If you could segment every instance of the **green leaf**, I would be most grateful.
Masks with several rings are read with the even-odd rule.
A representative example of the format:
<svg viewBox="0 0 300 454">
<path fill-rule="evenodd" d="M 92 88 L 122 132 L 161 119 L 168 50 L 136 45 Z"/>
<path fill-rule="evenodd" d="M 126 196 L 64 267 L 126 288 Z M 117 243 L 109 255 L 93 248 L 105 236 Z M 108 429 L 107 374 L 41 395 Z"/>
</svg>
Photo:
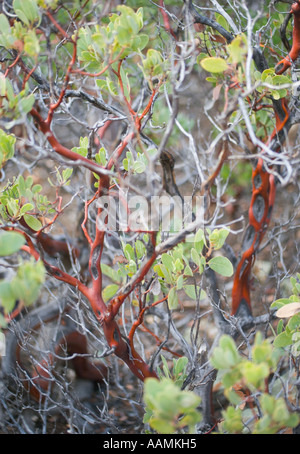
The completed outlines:
<svg viewBox="0 0 300 454">
<path fill-rule="evenodd" d="M 234 39 L 227 47 L 228 51 L 230 55 L 230 60 L 234 63 L 242 63 L 245 58 L 247 54 L 247 39 L 245 35 L 239 35 L 234 38 Z"/>
<path fill-rule="evenodd" d="M 230 28 L 226 19 L 220 14 L 216 14 L 216 20 L 225 30 L 230 31 Z"/>
<path fill-rule="evenodd" d="M 71 176 L 73 172 L 73 169 L 71 168 L 67 168 L 63 170 L 62 175 L 64 181 L 67 181 Z"/>
<path fill-rule="evenodd" d="M 146 252 L 146 248 L 142 241 L 138 240 L 136 240 L 135 244 L 135 248 L 138 259 L 141 259 L 144 255 Z"/>
<path fill-rule="evenodd" d="M 0 73 L 0 96 L 3 97 L 6 95 L 6 79 L 4 74 Z M 1 18 L 1 16 L 4 16 L 0 14 L 0 20 Z M 0 21 L 0 27 L 1 25 L 1 20 Z M 1 42 L 0 40 L 0 44 L 1 46 Z M 2 131 L 3 133 L 3 130 Z"/>
<path fill-rule="evenodd" d="M 222 411 L 222 415 L 224 420 L 222 423 L 222 426 L 228 433 L 233 434 L 242 433 L 244 426 L 242 418 L 242 413 L 240 408 L 235 408 L 231 406 L 229 406 L 226 410 Z"/>
<path fill-rule="evenodd" d="M 171 310 L 176 309 L 178 306 L 178 297 L 177 292 L 175 287 L 172 287 L 170 291 L 169 290 L 168 299 L 168 305 Z"/>
<path fill-rule="evenodd" d="M 164 274 L 161 268 L 162 265 L 158 264 L 156 264 L 153 268 L 154 272 L 157 273 L 158 276 L 162 278 L 164 278 Z"/>
<path fill-rule="evenodd" d="M 72 151 L 77 153 L 84 157 L 86 157 L 88 153 L 88 137 L 80 137 L 79 142 L 80 147 L 74 147 L 73 146 Z"/>
<path fill-rule="evenodd" d="M 25 243 L 25 240 L 23 235 L 19 233 L 15 232 L 4 232 L 0 234 L 0 256 L 7 256 L 13 254 L 19 250 Z"/>
<path fill-rule="evenodd" d="M 277 422 L 281 424 L 283 423 L 281 422 L 288 420 L 289 418 L 289 412 L 285 402 L 282 398 L 278 398 L 280 399 L 276 400 L 274 412 L 273 410 L 272 415 L 272 419 Z"/>
<path fill-rule="evenodd" d="M 129 244 L 126 244 L 123 250 L 124 250 L 124 254 L 127 260 L 130 261 L 130 260 L 134 260 L 135 256 L 133 247 Z"/>
<path fill-rule="evenodd" d="M 20 265 L 17 274 L 12 281 L 11 284 L 16 299 L 21 300 L 27 305 L 33 304 L 38 298 L 41 286 L 43 284 L 45 277 L 45 269 L 41 261 L 36 262 L 35 260 L 31 260 Z"/>
<path fill-rule="evenodd" d="M 277 90 L 272 90 L 272 97 L 276 100 L 280 99 L 281 95 L 279 91 Z"/>
<path fill-rule="evenodd" d="M 191 257 L 193 261 L 196 265 L 200 267 L 201 265 L 201 258 L 195 248 L 192 248 L 191 251 Z"/>
<path fill-rule="evenodd" d="M 0 150 L 2 155 L 2 159 L 1 160 L 0 165 L 3 165 L 5 161 L 12 158 L 14 156 L 15 148 L 16 137 L 14 135 L 6 134 L 1 128 L 0 131 Z"/>
<path fill-rule="evenodd" d="M 10 24 L 6 16 L 2 13 L 0 15 L 0 29 L 3 34 L 7 35 L 11 34 L 11 29 Z"/>
<path fill-rule="evenodd" d="M 25 197 L 26 191 L 25 181 L 23 177 L 22 176 L 21 174 L 18 179 L 18 189 L 20 197 Z"/>
<path fill-rule="evenodd" d="M 12 287 L 10 282 L 6 281 L 2 280 L 4 281 L 0 281 L 0 298 L 1 304 L 5 311 L 9 313 L 13 308 L 15 304 L 16 300 Z"/>
<path fill-rule="evenodd" d="M 291 414 L 290 414 L 289 418 L 286 422 L 287 427 L 290 427 L 295 428 L 299 423 L 299 416 L 297 414 L 293 413 Z"/>
<path fill-rule="evenodd" d="M 292 83 L 290 78 L 288 76 L 282 75 L 275 75 L 272 80 L 273 85 L 281 85 L 290 84 Z"/>
<path fill-rule="evenodd" d="M 231 263 L 226 257 L 218 256 L 209 260 L 208 265 L 210 268 L 223 276 L 228 277 L 232 276 L 233 272 L 234 272 L 233 267 Z"/>
<path fill-rule="evenodd" d="M 180 275 L 177 280 L 176 286 L 177 288 L 177 290 L 181 290 L 183 287 L 184 282 L 184 278 L 183 275 Z"/>
<path fill-rule="evenodd" d="M 15 39 L 12 34 L 10 24 L 7 18 L 4 14 L 0 14 L 0 46 L 2 46 L 7 49 L 12 48 L 14 43 Z M 4 74 L 1 74 L 1 79 L 0 96 L 4 96 L 3 89 L 5 89 L 6 85 Z M 2 83 L 5 82 L 4 84 Z"/>
<path fill-rule="evenodd" d="M 42 188 L 43 187 L 39 184 L 35 184 L 32 188 L 32 190 L 33 194 L 37 194 L 37 193 L 41 192 Z"/>
<path fill-rule="evenodd" d="M 100 165 L 105 166 L 107 162 L 106 156 L 106 152 L 104 147 L 103 146 L 95 156 L 95 158 L 96 162 Z"/>
<path fill-rule="evenodd" d="M 163 253 L 161 257 L 161 260 L 163 264 L 167 269 L 168 271 L 172 272 L 173 270 L 173 257 L 170 255 L 166 253 Z"/>
<path fill-rule="evenodd" d="M 118 41 L 121 46 L 125 46 L 130 43 L 131 38 L 130 34 L 129 34 L 127 29 L 125 27 L 121 26 L 119 26 L 117 30 L 118 35 Z"/>
<path fill-rule="evenodd" d="M 214 350 L 211 359 L 213 366 L 218 369 L 229 369 L 241 362 L 241 357 L 238 351 L 235 343 L 231 336 L 227 335 L 223 335 L 220 339 L 219 344 Z"/>
<path fill-rule="evenodd" d="M 112 96 L 116 96 L 118 95 L 118 91 L 113 81 L 111 80 L 107 77 L 106 78 L 107 89 L 108 91 Z"/>
<path fill-rule="evenodd" d="M 273 413 L 275 408 L 276 402 L 275 398 L 269 394 L 263 393 L 260 398 L 261 405 L 264 412 L 271 414 Z"/>
<path fill-rule="evenodd" d="M 194 245 L 197 252 L 201 254 L 202 252 L 203 246 L 206 245 L 205 233 L 204 232 L 202 229 L 199 229 L 196 233 L 194 239 Z"/>
<path fill-rule="evenodd" d="M 215 229 L 209 236 L 209 240 L 212 247 L 216 250 L 220 249 L 224 244 L 229 233 L 229 230 L 228 230 L 224 228 L 222 229 Z"/>
<path fill-rule="evenodd" d="M 161 382 L 159 381 L 155 378 L 150 377 L 145 380 L 144 391 L 145 396 L 151 401 L 160 391 L 161 387 Z"/>
<path fill-rule="evenodd" d="M 288 328 L 292 331 L 298 329 L 300 326 L 300 317 L 299 310 L 296 314 L 291 317 L 287 325 Z"/>
<path fill-rule="evenodd" d="M 120 74 L 123 85 L 123 89 L 125 98 L 129 101 L 130 101 L 130 83 L 128 73 L 124 71 L 123 67 L 121 67 Z"/>
<path fill-rule="evenodd" d="M 0 315 L 0 344 L 1 342 L 1 335 L 4 336 L 4 335 L 5 334 L 1 333 L 1 329 L 3 329 L 7 328 L 8 323 L 7 322 L 5 318 L 1 312 Z M 4 343 L 4 338 L 3 341 Z"/>
<path fill-rule="evenodd" d="M 184 285 L 184 287 L 183 287 L 185 292 L 191 299 L 195 300 L 197 299 L 196 288 L 195 290 L 195 285 Z"/>
<path fill-rule="evenodd" d="M 184 275 L 187 276 L 193 276 L 193 274 L 192 270 L 189 265 L 186 265 L 185 269 L 184 270 Z"/>
<path fill-rule="evenodd" d="M 265 83 L 270 76 L 272 78 L 268 80 L 271 81 L 272 81 L 273 77 L 275 76 L 275 72 L 274 68 L 268 68 L 262 72 L 261 75 L 261 80 Z"/>
<path fill-rule="evenodd" d="M 7 209 L 9 214 L 13 217 L 17 216 L 19 209 L 19 207 L 18 200 L 13 199 L 9 199 L 7 203 Z"/>
<path fill-rule="evenodd" d="M 32 108 L 34 104 L 35 100 L 35 96 L 32 94 L 19 100 L 18 107 L 19 112 L 22 114 L 27 114 Z"/>
<path fill-rule="evenodd" d="M 28 176 L 25 181 L 25 185 L 27 189 L 30 189 L 32 187 L 33 183 L 33 178 L 32 176 Z"/>
<path fill-rule="evenodd" d="M 27 203 L 22 206 L 20 211 L 20 215 L 23 215 L 28 212 L 34 209 L 34 207 L 31 203 Z"/>
<path fill-rule="evenodd" d="M 173 433 L 179 428 L 185 426 L 193 426 L 201 420 L 201 414 L 195 408 L 199 406 L 201 399 L 191 391 L 184 391 L 180 389 L 179 385 L 172 381 L 167 371 L 167 377 L 162 376 L 160 380 L 149 378 L 145 380 L 144 393 L 144 399 L 147 406 L 144 421 L 148 423 L 154 429 L 159 433 Z M 186 367 L 184 363 L 180 365 L 178 373 Z M 195 427 L 189 427 L 191 431 Z"/>
<path fill-rule="evenodd" d="M 279 320 L 277 327 L 277 335 L 281 333 L 283 330 L 283 320 L 281 320 L 283 319 Z"/>
<path fill-rule="evenodd" d="M 31 215 L 25 214 L 24 217 L 24 219 L 29 228 L 30 228 L 35 231 L 37 231 L 41 229 L 42 228 L 42 224 L 36 217 Z"/>
<path fill-rule="evenodd" d="M 119 286 L 115 284 L 110 284 L 112 285 L 109 285 L 103 289 L 102 295 L 104 302 L 106 302 L 108 301 L 115 295 L 119 288 Z"/>
<path fill-rule="evenodd" d="M 26 34 L 24 38 L 24 49 L 26 53 L 30 56 L 34 57 L 39 55 L 40 51 L 40 47 L 38 38 L 34 30 L 29 30 Z"/>
<path fill-rule="evenodd" d="M 130 276 L 134 275 L 137 271 L 137 266 L 135 261 L 134 260 L 130 260 L 126 267 L 128 271 L 128 275 Z"/>
<path fill-rule="evenodd" d="M 155 71 L 158 76 L 163 70 L 162 66 L 163 62 L 163 58 L 160 52 L 154 49 L 148 49 L 146 58 L 142 62 L 146 77 L 152 75 Z"/>
<path fill-rule="evenodd" d="M 132 46 L 133 50 L 140 51 L 144 49 L 147 45 L 149 41 L 149 39 L 148 35 L 142 34 L 141 34 L 137 36 L 135 41 L 132 44 Z"/>
<path fill-rule="evenodd" d="M 170 378 L 171 378 L 171 374 L 169 370 L 169 367 L 167 361 L 163 355 L 161 355 L 161 359 L 163 364 L 162 370 L 163 368 L 163 372 L 165 376 L 165 377 Z"/>
<path fill-rule="evenodd" d="M 208 57 L 203 59 L 200 63 L 203 68 L 207 71 L 213 73 L 222 73 L 227 70 L 229 66 L 228 65 L 226 61 L 222 58 L 218 57 Z"/>
<path fill-rule="evenodd" d="M 14 0 L 13 3 L 13 7 L 15 12 L 21 21 L 25 23 L 27 25 L 34 22 L 39 20 L 39 11 L 36 0 Z"/>
<path fill-rule="evenodd" d="M 9 101 L 9 106 L 13 108 L 15 106 L 17 99 L 18 98 L 15 98 L 14 92 L 12 84 L 9 79 L 6 79 L 6 94 Z"/>
<path fill-rule="evenodd" d="M 286 331 L 284 331 L 278 335 L 274 340 L 274 347 L 279 348 L 283 348 L 292 344 L 292 336 L 291 334 L 287 334 Z"/>
<path fill-rule="evenodd" d="M 263 380 L 269 376 L 270 372 L 269 368 L 266 363 L 261 363 L 257 364 L 253 363 L 250 361 L 246 361 L 242 363 L 241 367 L 241 371 L 246 382 L 253 385 L 253 386 L 258 388 L 263 381 Z"/>
<path fill-rule="evenodd" d="M 272 309 L 279 309 L 279 308 L 284 306 L 285 305 L 290 303 L 291 302 L 290 299 L 286 298 L 281 298 L 283 299 L 279 299 L 273 302 L 270 307 Z"/>
<path fill-rule="evenodd" d="M 144 162 L 142 161 L 135 161 L 133 167 L 134 172 L 139 173 L 137 174 L 145 172 L 146 168 L 146 166 Z"/>
<path fill-rule="evenodd" d="M 176 272 L 179 272 L 183 270 L 184 266 L 184 265 L 183 261 L 178 258 L 175 261 L 174 265 L 175 267 Z"/>
<path fill-rule="evenodd" d="M 241 402 L 242 400 L 240 395 L 236 393 L 233 389 L 229 389 L 226 393 L 226 396 L 231 404 L 236 406 L 241 404 Z"/>
<path fill-rule="evenodd" d="M 189 361 L 187 357 L 183 356 L 176 361 L 174 359 L 174 373 L 175 377 L 176 377 L 183 372 L 184 372 L 187 366 Z"/>
<path fill-rule="evenodd" d="M 174 433 L 176 429 L 175 428 L 171 423 L 160 418 L 151 418 L 150 422 L 150 426 L 157 432 L 163 434 L 172 434 Z"/>
<path fill-rule="evenodd" d="M 109 277 L 110 279 L 116 283 L 121 284 L 122 280 L 118 272 L 111 267 L 104 263 L 101 263 L 101 269 L 102 273 Z"/>
</svg>

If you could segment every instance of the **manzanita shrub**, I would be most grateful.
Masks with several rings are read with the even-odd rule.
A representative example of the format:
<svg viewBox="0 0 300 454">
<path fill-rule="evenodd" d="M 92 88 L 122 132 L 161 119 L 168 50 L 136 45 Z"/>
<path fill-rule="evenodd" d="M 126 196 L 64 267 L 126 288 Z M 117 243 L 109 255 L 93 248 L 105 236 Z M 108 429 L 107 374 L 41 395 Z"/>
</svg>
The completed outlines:
<svg viewBox="0 0 300 454">
<path fill-rule="evenodd" d="M 300 287 L 298 270 L 299 246 L 297 241 L 299 144 L 295 131 L 300 119 L 297 62 L 300 50 L 300 3 L 248 1 L 133 0 L 121 1 L 4 0 L 0 17 L 0 154 L 1 176 L 0 208 L 1 304 L 0 327 L 6 338 L 6 352 L 2 358 L 1 406 L 4 417 L 1 430 L 34 431 L 20 417 L 24 392 L 19 407 L 11 398 L 26 389 L 26 402 L 42 422 L 42 432 L 48 432 L 53 406 L 63 414 L 69 431 L 85 430 L 69 416 L 77 409 L 67 371 L 72 362 L 76 377 L 95 382 L 117 392 L 132 392 L 141 409 L 135 425 L 141 433 L 290 433 L 299 431 L 299 327 Z M 112 433 L 119 424 L 111 419 L 114 404 L 107 398 L 91 431 L 102 432 L 104 423 Z M 62 359 L 67 365 L 59 375 L 57 368 Z M 80 416 L 91 424 L 92 417 L 84 414 L 84 407 Z M 60 398 L 52 391 L 55 384 L 60 390 Z"/>
</svg>

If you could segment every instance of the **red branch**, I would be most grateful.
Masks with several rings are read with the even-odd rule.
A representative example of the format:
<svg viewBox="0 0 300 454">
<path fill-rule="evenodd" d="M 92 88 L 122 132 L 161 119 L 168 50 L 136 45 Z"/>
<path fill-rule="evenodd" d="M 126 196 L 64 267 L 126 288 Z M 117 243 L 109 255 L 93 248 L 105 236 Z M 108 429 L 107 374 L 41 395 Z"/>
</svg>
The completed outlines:
<svg viewBox="0 0 300 454">
<path fill-rule="evenodd" d="M 177 40 L 177 38 L 170 24 L 169 17 L 166 11 L 165 5 L 164 4 L 164 0 L 160 0 L 160 4 L 159 8 L 160 8 L 163 19 L 165 29 L 169 32 L 174 39 Z"/>
<path fill-rule="evenodd" d="M 268 227 L 275 199 L 276 190 L 275 179 L 265 168 L 263 159 L 259 158 L 258 163 L 252 173 L 252 196 L 249 211 L 249 225 L 246 232 L 246 238 L 249 234 L 248 242 L 252 242 L 243 254 L 235 273 L 232 294 L 232 315 L 236 315 L 242 306 L 246 307 L 251 314 L 250 283 L 250 274 L 255 259 L 255 255 Z M 282 120 L 275 110 L 276 122 L 276 126 L 270 137 L 268 144 L 270 144 L 275 137 L 284 127 L 290 115 L 285 98 L 281 99 L 281 105 L 284 116 Z M 261 206 L 263 206 L 263 213 L 261 207 Z"/>
<path fill-rule="evenodd" d="M 129 333 L 128 338 L 131 346 L 133 346 L 133 340 L 136 330 L 139 326 L 143 324 L 144 319 L 144 315 L 146 311 L 158 305 L 167 300 L 168 296 L 169 295 L 166 296 L 160 300 L 155 302 L 148 306 L 146 306 L 140 310 L 137 320 L 134 322 Z"/>
<path fill-rule="evenodd" d="M 287 70 L 298 57 L 300 53 L 300 5 L 298 1 L 297 1 L 292 4 L 290 13 L 294 15 L 293 38 L 292 47 L 288 55 L 281 60 L 276 66 L 275 69 L 276 74 L 281 74 Z"/>
<path fill-rule="evenodd" d="M 121 74 L 121 68 L 122 60 L 120 60 L 123 49 L 115 60 L 111 60 L 101 72 L 101 74 L 115 61 L 119 60 L 118 70 L 116 72 L 123 96 L 133 121 L 133 130 L 127 134 L 115 151 L 104 168 L 91 160 L 74 152 L 60 143 L 55 136 L 51 128 L 54 114 L 63 101 L 70 79 L 71 72 L 80 72 L 73 69 L 77 58 L 77 43 L 61 27 L 48 10 L 47 15 L 58 31 L 64 38 L 73 44 L 73 54 L 68 66 L 60 93 L 56 101 L 50 104 L 46 120 L 34 107 L 30 112 L 37 125 L 55 152 L 60 156 L 74 162 L 80 162 L 82 166 L 99 176 L 99 186 L 93 198 L 85 204 L 85 215 L 82 224 L 82 229 L 90 247 L 89 270 L 91 279 L 88 285 L 83 284 L 80 280 L 47 262 L 44 257 L 40 255 L 37 244 L 44 247 L 45 234 L 42 230 L 38 232 L 32 232 L 36 243 L 31 239 L 30 235 L 24 234 L 28 244 L 22 247 L 37 260 L 42 260 L 48 273 L 56 279 L 76 288 L 84 295 L 89 302 L 96 317 L 101 324 L 108 346 L 115 355 L 125 362 L 134 375 L 143 380 L 147 377 L 156 377 L 155 372 L 151 370 L 135 349 L 133 341 L 135 325 L 131 328 L 130 341 L 124 338 L 115 319 L 123 303 L 130 294 L 144 279 L 157 257 L 155 250 L 155 234 L 151 234 L 153 251 L 149 258 L 139 271 L 133 280 L 119 296 L 106 305 L 102 296 L 102 279 L 101 260 L 104 246 L 105 230 L 101 230 L 97 223 L 95 237 L 91 238 L 86 227 L 89 206 L 102 196 L 109 194 L 110 184 L 110 179 L 109 175 L 112 168 L 118 161 L 127 145 L 140 130 L 141 126 L 141 121 L 149 111 L 161 82 L 154 89 L 147 105 L 140 116 L 132 108 L 130 102 L 126 99 Z M 56 215 L 51 223 L 55 221 L 61 210 L 61 199 L 58 199 L 58 207 Z M 19 62 L 19 55 L 13 63 L 14 66 Z M 98 217 L 102 214 L 102 208 L 98 208 Z M 27 80 L 32 73 L 27 71 Z M 140 321 L 143 317 L 143 312 L 139 316 Z"/>
<path fill-rule="evenodd" d="M 59 155 L 72 161 L 81 161 L 84 167 L 91 171 L 95 173 L 104 179 L 108 179 L 108 175 L 104 168 L 99 165 L 62 145 L 56 138 L 53 133 L 50 126 L 47 121 L 45 121 L 36 109 L 32 108 L 30 112 L 32 116 L 37 122 L 40 129 L 44 134 L 46 138 L 52 147 Z"/>
<path fill-rule="evenodd" d="M 55 19 L 52 15 L 48 9 L 46 12 L 46 14 L 48 17 L 65 39 L 69 40 L 70 38 L 63 28 L 60 25 Z"/>
</svg>

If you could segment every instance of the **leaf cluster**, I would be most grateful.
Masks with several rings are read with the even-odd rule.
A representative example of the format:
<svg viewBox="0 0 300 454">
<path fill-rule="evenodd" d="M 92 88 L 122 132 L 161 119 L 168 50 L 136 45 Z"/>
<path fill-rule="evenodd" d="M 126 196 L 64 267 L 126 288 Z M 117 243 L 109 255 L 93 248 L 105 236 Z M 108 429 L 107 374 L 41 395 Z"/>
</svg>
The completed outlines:
<svg viewBox="0 0 300 454">
<path fill-rule="evenodd" d="M 42 223 L 39 218 L 46 215 L 50 215 L 55 212 L 50 201 L 48 200 L 47 196 L 42 194 L 42 186 L 39 184 L 34 184 L 32 175 L 25 178 L 20 174 L 18 178 L 14 178 L 13 182 L 7 184 L 0 194 L 0 219 L 3 224 L 8 222 L 15 223 L 19 221 L 23 218 L 28 226 L 35 231 L 42 229 Z"/>
<path fill-rule="evenodd" d="M 14 92 L 13 86 L 9 79 L 4 76 L 4 74 L 0 73 L 0 114 L 7 119 L 13 119 L 22 117 L 29 113 L 32 108 L 35 101 L 35 98 L 33 94 L 28 94 L 28 85 L 16 95 Z M 7 121 L 5 125 L 7 129 L 11 128 L 14 124 L 14 121 Z"/>
<path fill-rule="evenodd" d="M 216 229 L 212 232 L 207 228 L 208 238 L 207 241 L 203 229 L 198 229 L 195 235 L 186 242 L 185 247 L 181 244 L 175 247 L 172 251 L 162 254 L 160 263 L 156 264 L 153 269 L 157 273 L 159 281 L 164 292 L 168 294 L 168 302 L 170 309 L 176 309 L 179 301 L 178 296 L 178 291 L 183 290 L 188 297 L 195 300 L 205 298 L 206 295 L 204 290 L 200 289 L 194 284 L 190 284 L 190 278 L 194 276 L 194 272 L 192 268 L 196 267 L 197 271 L 202 274 L 205 268 L 208 267 L 225 277 L 233 275 L 233 268 L 231 263 L 227 258 L 220 255 L 211 258 L 206 257 L 205 250 L 210 245 L 212 251 L 217 251 L 223 246 L 229 233 L 228 229 Z"/>
<path fill-rule="evenodd" d="M 146 404 L 146 411 L 143 422 L 148 423 L 152 429 L 161 434 L 168 434 L 179 433 L 187 426 L 189 433 L 195 433 L 195 426 L 201 419 L 201 414 L 197 409 L 200 403 L 200 397 L 190 391 L 184 391 L 179 388 L 177 384 L 170 379 L 165 377 L 160 380 L 153 378 L 149 378 L 145 380 L 144 395 L 144 400 Z"/>
<path fill-rule="evenodd" d="M 4 14 L 0 14 L 0 45 L 7 49 L 12 49 L 23 52 L 27 56 L 36 58 L 39 55 L 40 49 L 39 39 L 35 29 L 39 26 L 41 19 L 41 15 L 36 0 L 14 0 L 13 5 L 14 11 L 19 20 L 17 21 L 11 26 L 7 18 Z"/>
<path fill-rule="evenodd" d="M 224 390 L 224 394 L 231 404 L 223 413 L 224 420 L 220 428 L 224 433 L 276 433 L 282 428 L 295 427 L 299 422 L 299 417 L 294 413 L 290 412 L 285 400 L 271 395 L 265 391 L 265 385 L 269 378 L 276 370 L 281 353 L 279 349 L 272 345 L 271 341 L 263 338 L 261 333 L 257 331 L 254 343 L 249 354 L 249 359 L 239 353 L 235 343 L 231 336 L 225 335 L 220 338 L 219 344 L 214 350 L 211 359 L 211 363 L 219 372 L 218 378 L 221 382 Z M 251 405 L 250 410 L 257 409 L 257 416 L 254 421 L 246 423 L 248 419 L 251 421 L 248 404 Z"/>
<path fill-rule="evenodd" d="M 173 358 L 173 362 L 171 371 L 167 361 L 163 355 L 161 355 L 162 365 L 162 369 L 158 369 L 158 375 L 160 379 L 164 378 L 168 378 L 172 380 L 180 389 L 187 377 L 188 357 L 183 356 L 177 359 L 177 360 Z"/>
<path fill-rule="evenodd" d="M 131 8 L 121 4 L 117 8 L 120 14 L 115 13 L 110 16 L 108 24 L 98 25 L 94 27 L 83 27 L 79 29 L 78 50 L 79 59 L 87 70 L 98 72 L 104 69 L 109 59 L 113 61 L 116 57 L 123 58 L 127 57 L 132 52 L 139 52 L 143 50 L 148 43 L 148 35 L 140 33 L 143 26 L 143 9 L 141 8 L 136 12 Z"/>
<path fill-rule="evenodd" d="M 43 263 L 40 261 L 36 261 L 32 259 L 26 262 L 20 263 L 16 274 L 10 281 L 6 279 L 0 281 L 0 293 L 1 305 L 8 314 L 14 307 L 16 301 L 21 301 L 26 305 L 31 305 L 36 301 L 40 293 L 40 291 L 45 279 L 45 269 Z"/>
<path fill-rule="evenodd" d="M 269 68 L 260 73 L 259 71 L 255 71 L 254 74 L 255 80 L 261 84 L 256 88 L 258 93 L 264 93 L 266 96 L 269 95 L 276 100 L 286 97 L 289 91 L 285 88 L 279 88 L 280 85 L 291 85 L 291 80 L 289 76 L 283 75 L 276 75 L 274 68 Z M 270 86 L 278 86 L 278 89 L 267 87 Z"/>
<path fill-rule="evenodd" d="M 296 359 L 300 354 L 300 282 L 299 284 L 300 276 L 298 272 L 296 277 L 291 277 L 290 281 L 292 289 L 292 293 L 289 298 L 282 298 L 278 299 L 271 304 L 271 309 L 277 309 L 277 315 L 280 319 L 277 328 L 277 334 L 274 340 L 274 347 L 286 349 L 291 349 L 291 353 Z M 283 320 L 287 320 L 286 324 Z"/>
</svg>

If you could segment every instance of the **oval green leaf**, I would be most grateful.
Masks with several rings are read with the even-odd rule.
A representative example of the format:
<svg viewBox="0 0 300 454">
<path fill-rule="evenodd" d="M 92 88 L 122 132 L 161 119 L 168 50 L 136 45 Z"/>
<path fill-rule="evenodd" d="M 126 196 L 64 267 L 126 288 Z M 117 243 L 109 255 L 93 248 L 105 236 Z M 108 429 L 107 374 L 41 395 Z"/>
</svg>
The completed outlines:
<svg viewBox="0 0 300 454">
<path fill-rule="evenodd" d="M 292 344 L 292 334 L 287 334 L 286 331 L 283 331 L 282 333 L 277 336 L 274 340 L 274 344 L 273 342 L 274 347 L 279 348 L 283 348 Z"/>
<path fill-rule="evenodd" d="M 30 228 L 35 231 L 37 231 L 41 229 L 42 228 L 42 224 L 36 217 L 31 215 L 25 214 L 24 217 L 24 219 L 29 228 Z"/>
<path fill-rule="evenodd" d="M 22 215 L 34 209 L 34 207 L 31 203 L 27 203 L 23 205 L 20 210 L 20 214 Z"/>
<path fill-rule="evenodd" d="M 13 289 L 10 282 L 4 280 L 0 282 L 0 305 L 4 308 L 6 312 L 11 312 L 15 304 L 16 300 Z"/>
<path fill-rule="evenodd" d="M 0 234 L 0 256 L 6 256 L 11 255 L 16 252 L 25 244 L 25 240 L 22 234 L 15 232 L 4 232 Z"/>
<path fill-rule="evenodd" d="M 184 290 L 188 297 L 189 297 L 194 300 L 198 299 L 197 298 L 197 296 L 196 292 L 195 285 L 184 285 Z"/>
<path fill-rule="evenodd" d="M 208 265 L 211 269 L 220 274 L 223 276 L 228 277 L 232 276 L 233 272 L 233 267 L 231 263 L 226 257 L 218 256 L 209 260 Z"/>
<path fill-rule="evenodd" d="M 203 59 L 200 63 L 203 68 L 207 71 L 213 73 L 222 73 L 227 70 L 229 66 L 228 65 L 226 61 L 222 58 L 218 57 L 208 57 Z"/>
<path fill-rule="evenodd" d="M 106 302 L 108 301 L 115 295 L 119 288 L 119 286 L 115 284 L 111 284 L 104 288 L 102 294 L 104 302 Z"/>
<path fill-rule="evenodd" d="M 173 286 L 169 292 L 168 297 L 168 305 L 170 309 L 170 310 L 175 309 L 177 308 L 178 304 L 178 297 L 175 286 L 174 288 Z"/>
</svg>

